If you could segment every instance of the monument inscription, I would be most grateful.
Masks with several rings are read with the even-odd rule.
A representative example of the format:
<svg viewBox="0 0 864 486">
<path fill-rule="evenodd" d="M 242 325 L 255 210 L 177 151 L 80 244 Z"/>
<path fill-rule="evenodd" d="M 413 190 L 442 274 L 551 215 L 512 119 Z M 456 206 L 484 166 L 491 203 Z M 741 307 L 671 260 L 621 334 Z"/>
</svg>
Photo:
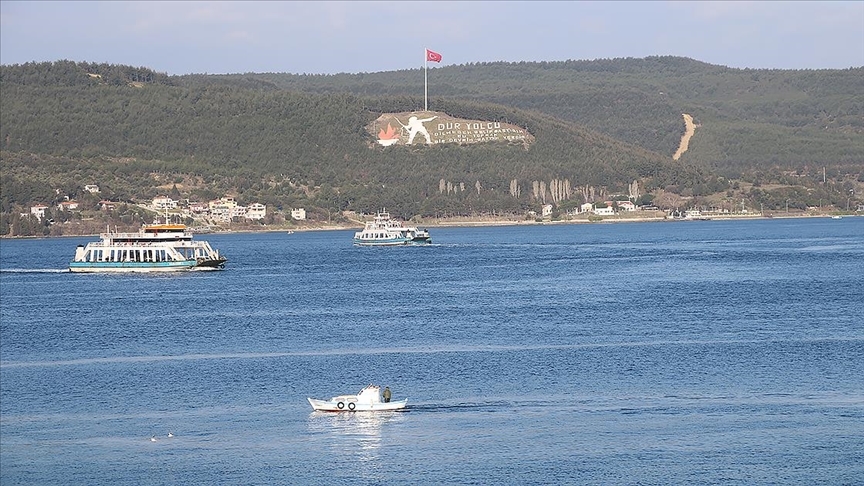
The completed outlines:
<svg viewBox="0 0 864 486">
<path fill-rule="evenodd" d="M 497 121 L 472 120 L 455 118 L 440 112 L 420 112 L 384 113 L 366 129 L 376 138 L 377 143 L 383 146 L 450 143 L 461 144 L 468 144 L 486 142 L 498 142 L 531 144 L 534 137 L 525 129 L 516 125 Z"/>
</svg>

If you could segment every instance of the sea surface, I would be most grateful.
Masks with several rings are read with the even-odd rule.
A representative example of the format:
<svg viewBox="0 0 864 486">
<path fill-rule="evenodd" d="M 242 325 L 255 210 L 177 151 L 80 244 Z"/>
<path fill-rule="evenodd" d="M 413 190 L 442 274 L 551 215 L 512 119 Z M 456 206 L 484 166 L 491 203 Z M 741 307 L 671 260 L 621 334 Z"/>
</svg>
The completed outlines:
<svg viewBox="0 0 864 486">
<path fill-rule="evenodd" d="M 864 217 L 805 219 L 515 226 L 479 228 L 432 228 L 433 245 L 426 247 L 364 248 L 351 246 L 352 231 L 200 235 L 230 259 L 224 271 L 160 275 L 85 275 L 66 272 L 76 246 L 94 238 L 60 238 L 0 241 L 0 484 L 6 485 L 539 484 L 717 484 L 848 485 L 864 483 Z M 306 400 L 356 392 L 370 383 L 391 387 L 394 399 L 409 398 L 407 411 L 375 414 L 313 412 Z"/>
</svg>

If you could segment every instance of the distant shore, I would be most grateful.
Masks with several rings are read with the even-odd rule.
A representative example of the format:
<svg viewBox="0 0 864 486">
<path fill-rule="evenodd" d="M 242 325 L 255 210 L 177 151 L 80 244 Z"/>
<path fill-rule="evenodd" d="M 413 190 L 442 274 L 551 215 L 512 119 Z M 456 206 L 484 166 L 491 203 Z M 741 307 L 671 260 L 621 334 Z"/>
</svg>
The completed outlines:
<svg viewBox="0 0 864 486">
<path fill-rule="evenodd" d="M 834 213 L 782 213 L 734 215 L 711 215 L 700 218 L 671 218 L 667 216 L 652 216 L 630 217 L 613 216 L 600 219 L 576 218 L 556 220 L 541 220 L 485 217 L 481 218 L 446 218 L 413 220 L 404 222 L 405 225 L 427 228 L 517 226 L 585 224 L 631 223 L 644 222 L 680 222 L 746 220 L 831 218 L 838 215 L 842 218 L 860 216 L 861 213 L 838 212 Z M 317 224 L 309 222 L 300 226 L 267 226 L 232 228 L 224 228 L 212 231 L 196 233 L 193 227 L 193 233 L 200 235 L 215 234 L 271 232 L 280 233 L 320 231 L 360 230 L 364 226 L 358 222 L 350 224 L 337 224 L 329 223 Z M 87 234 L 74 234 L 55 236 L 0 236 L 1 239 L 54 238 L 81 237 L 98 237 L 100 233 L 89 233 Z"/>
<path fill-rule="evenodd" d="M 492 227 L 507 226 L 538 226 L 580 224 L 636 223 L 640 222 L 673 223 L 677 222 L 682 223 L 701 221 L 758 220 L 781 219 L 796 219 L 829 218 L 838 215 L 845 218 L 860 215 L 855 213 L 830 214 L 826 213 L 814 214 L 798 213 L 766 214 L 709 216 L 699 219 L 671 218 L 662 216 L 640 217 L 605 217 L 601 220 L 590 220 L 586 218 L 559 220 L 544 220 L 540 221 L 527 219 L 499 218 L 464 218 L 428 219 L 405 221 L 404 225 L 428 228 Z M 335 224 L 313 225 L 301 227 L 284 227 L 276 228 L 266 227 L 259 229 L 239 229 L 220 231 L 216 233 L 280 232 L 292 232 L 362 230 L 362 225 L 356 224 Z"/>
<path fill-rule="evenodd" d="M 843 217 L 859 216 L 853 213 L 827 214 L 782 213 L 784 214 L 768 214 L 708 216 L 700 219 L 674 218 L 660 216 L 642 217 L 605 217 L 601 220 L 576 219 L 558 220 L 546 220 L 540 221 L 524 219 L 520 220 L 512 219 L 495 219 L 491 218 L 477 219 L 466 218 L 450 219 L 426 220 L 406 222 L 407 225 L 429 227 L 479 227 L 527 225 L 594 224 L 618 223 L 653 222 L 724 221 L 733 220 L 795 219 L 812 218 L 830 218 L 836 215 Z M 311 230 L 330 229 L 354 229 L 360 227 L 356 225 L 345 225 L 343 226 L 331 226 L 327 228 L 311 228 Z"/>
</svg>

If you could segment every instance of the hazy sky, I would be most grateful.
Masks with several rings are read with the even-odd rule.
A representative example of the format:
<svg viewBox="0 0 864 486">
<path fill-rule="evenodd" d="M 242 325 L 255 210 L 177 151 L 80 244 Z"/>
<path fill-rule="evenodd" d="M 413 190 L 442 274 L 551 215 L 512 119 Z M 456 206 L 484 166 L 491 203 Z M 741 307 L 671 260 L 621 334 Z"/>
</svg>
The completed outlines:
<svg viewBox="0 0 864 486">
<path fill-rule="evenodd" d="M 372 2 L 130 1 L 63 2 L 1 0 L 0 5 L 0 64 L 11 64 L 62 59 L 142 66 L 170 74 L 269 72 L 333 74 L 388 71 L 423 67 L 425 47 L 442 54 L 442 63 L 429 66 L 500 61 L 552 61 L 674 55 L 730 67 L 800 69 L 864 67 L 864 1 L 816 2 L 798 1 L 730 2 L 685 1 L 651 2 L 433 1 Z"/>
</svg>

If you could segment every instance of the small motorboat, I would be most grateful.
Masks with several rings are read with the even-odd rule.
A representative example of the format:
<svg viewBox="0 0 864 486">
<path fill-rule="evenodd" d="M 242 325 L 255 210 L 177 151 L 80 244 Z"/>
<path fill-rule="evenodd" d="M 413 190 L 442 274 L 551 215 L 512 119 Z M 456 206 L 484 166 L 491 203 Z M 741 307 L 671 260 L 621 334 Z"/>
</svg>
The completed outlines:
<svg viewBox="0 0 864 486">
<path fill-rule="evenodd" d="M 386 402 L 382 400 L 381 391 L 379 386 L 370 384 L 355 395 L 342 395 L 334 397 L 328 400 L 319 400 L 311 398 L 307 398 L 314 411 L 342 412 L 381 411 L 391 411 L 403 409 L 407 406 L 407 399 L 396 401 L 392 401 Z"/>
</svg>

